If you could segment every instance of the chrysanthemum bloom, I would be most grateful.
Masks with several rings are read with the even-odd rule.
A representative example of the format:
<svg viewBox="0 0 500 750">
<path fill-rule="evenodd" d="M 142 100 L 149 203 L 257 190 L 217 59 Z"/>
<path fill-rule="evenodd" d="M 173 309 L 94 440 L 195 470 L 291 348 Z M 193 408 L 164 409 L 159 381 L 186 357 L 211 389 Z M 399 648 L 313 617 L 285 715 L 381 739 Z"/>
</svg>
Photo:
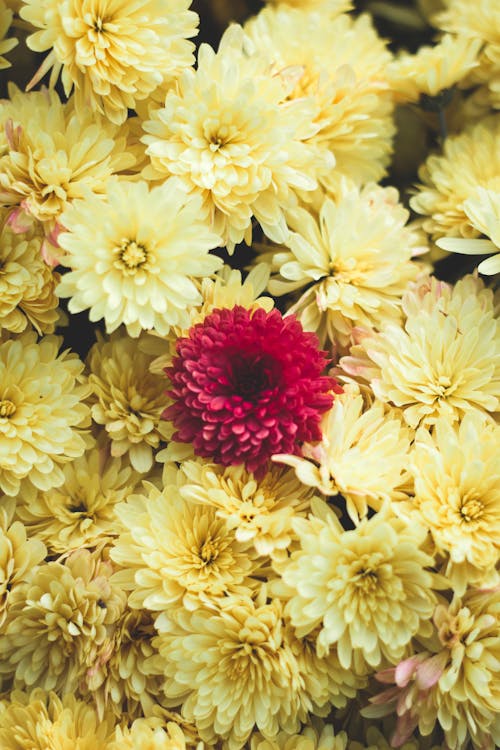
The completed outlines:
<svg viewBox="0 0 500 750">
<path fill-rule="evenodd" d="M 496 253 L 492 257 L 484 260 L 478 265 L 478 272 L 487 275 L 493 275 L 500 272 L 500 212 L 500 191 L 481 187 L 477 187 L 469 198 L 463 202 L 463 209 L 473 228 L 485 235 L 488 239 L 462 238 L 444 237 L 436 241 L 438 246 L 446 251 L 468 254 L 487 254 Z"/>
<path fill-rule="evenodd" d="M 117 726 L 114 741 L 110 743 L 106 750 L 188 750 L 195 747 L 190 737 L 186 735 L 181 724 L 170 720 L 165 724 L 158 718 L 137 718 L 129 728 Z M 200 743 L 196 746 L 200 750 L 204 745 Z"/>
<path fill-rule="evenodd" d="M 210 744 L 222 739 L 228 750 L 240 750 L 255 727 L 266 737 L 275 737 L 281 729 L 291 733 L 298 731 L 301 719 L 306 718 L 300 704 L 301 680 L 296 659 L 289 645 L 284 639 L 284 629 L 281 604 L 277 599 L 269 604 L 259 604 L 246 597 L 228 597 L 218 610 L 200 608 L 195 611 L 177 608 L 171 619 L 163 612 L 155 622 L 160 635 L 153 641 L 165 658 L 165 695 L 172 705 L 182 705 L 182 717 L 195 723 L 202 739 Z"/>
<path fill-rule="evenodd" d="M 6 4 L 4 0 L 0 0 L 0 70 L 10 67 L 11 63 L 3 56 L 14 48 L 18 44 L 18 40 L 15 38 L 5 38 L 11 24 L 13 16 L 13 12 Z"/>
<path fill-rule="evenodd" d="M 197 34 L 198 15 L 189 10 L 190 0 L 66 0 L 62 3 L 57 0 L 25 0 L 19 15 L 39 30 L 28 37 L 27 43 L 30 48 L 38 52 L 50 51 L 29 86 L 34 86 L 51 67 L 50 87 L 54 86 L 60 74 L 66 97 L 74 89 L 78 113 L 98 110 L 112 122 L 120 124 L 127 118 L 127 109 L 134 109 L 137 101 L 144 100 L 156 89 L 193 62 L 194 45 L 188 39 Z"/>
<path fill-rule="evenodd" d="M 307 9 L 318 8 L 318 6 L 332 14 L 338 14 L 352 10 L 352 4 L 351 0 L 267 0 L 270 4 L 279 5 L 286 5 L 294 8 Z"/>
<path fill-rule="evenodd" d="M 128 129 L 125 125 L 121 128 L 99 117 L 89 107 L 77 117 L 73 100 L 62 104 L 56 92 L 44 90 L 27 94 L 12 85 L 9 89 L 10 100 L 0 101 L 0 126 L 5 132 L 6 148 L 0 159 L 0 205 L 18 207 L 43 224 L 47 236 L 54 230 L 64 208 L 76 198 L 84 196 L 86 189 L 102 194 L 109 176 L 131 169 L 137 161 L 136 150 L 128 144 Z"/>
<path fill-rule="evenodd" d="M 279 732 L 273 739 L 267 739 L 258 732 L 254 732 L 250 739 L 249 746 L 250 750 L 345 750 L 347 743 L 347 735 L 343 731 L 335 735 L 333 725 L 329 724 L 324 725 L 321 721 L 315 719 L 314 723 L 307 724 L 298 734 L 290 734 L 286 732 Z"/>
<path fill-rule="evenodd" d="M 500 442 L 500 426 L 486 422 L 482 415 L 473 412 L 465 414 L 459 425 L 454 426 L 443 418 L 437 420 L 432 435 L 425 429 L 418 430 L 410 464 L 415 484 L 415 498 L 407 506 L 410 515 L 430 530 L 437 550 L 446 560 L 445 570 L 455 593 L 462 595 L 468 585 L 489 586 L 498 583 L 496 567 L 500 557 L 500 468 L 498 458 Z"/>
<path fill-rule="evenodd" d="M 386 67 L 392 58 L 384 41 L 378 36 L 368 15 L 353 18 L 346 14 L 339 15 L 333 4 L 325 2 L 314 7 L 291 8 L 286 5 L 265 8 L 244 26 L 258 52 L 271 60 L 274 70 L 299 71 L 289 94 L 291 101 L 299 101 L 305 96 L 311 97 L 316 107 L 312 117 L 318 131 L 310 139 L 324 156 L 332 152 L 336 161 L 334 169 L 323 170 L 318 173 L 318 180 L 331 191 L 336 191 L 340 174 L 360 184 L 381 179 L 389 162 L 394 131 L 392 95 L 386 77 Z"/>
<path fill-rule="evenodd" d="M 195 453 L 224 465 L 244 464 L 248 471 L 263 475 L 269 458 L 276 453 L 300 453 L 300 442 L 321 440 L 320 417 L 332 404 L 332 390 L 340 390 L 334 379 L 321 375 L 327 361 L 314 334 L 305 332 L 293 315 L 283 318 L 279 311 L 249 310 L 240 306 L 229 309 L 215 309 L 203 322 L 192 327 L 188 336 L 177 340 L 177 353 L 172 366 L 165 369 L 172 385 L 167 394 L 174 401 L 163 413 L 163 417 L 172 421 L 176 429 L 172 439 L 193 444 Z"/>
<path fill-rule="evenodd" d="M 130 722 L 134 717 L 149 716 L 157 705 L 161 704 L 163 695 L 162 689 L 164 661 L 150 642 L 156 633 L 151 616 L 147 611 L 131 610 L 127 608 L 114 626 L 112 634 L 101 644 L 93 662 L 88 667 L 79 684 L 80 694 L 96 703 L 99 717 L 105 715 L 106 711 L 112 711 L 120 720 L 125 714 Z"/>
<path fill-rule="evenodd" d="M 190 609 L 196 609 L 202 600 L 210 602 L 229 593 L 245 593 L 258 582 L 250 578 L 259 566 L 250 541 L 240 542 L 236 540 L 234 530 L 230 530 L 223 519 L 217 517 L 215 508 L 207 508 L 182 499 L 177 484 L 181 485 L 186 479 L 173 468 L 169 480 L 166 476 L 163 492 L 148 484 L 148 494 L 130 496 L 128 501 L 117 506 L 116 513 L 125 529 L 114 544 L 110 557 L 124 569 L 115 574 L 115 579 L 119 585 L 130 591 L 129 602 L 131 607 L 160 611 L 179 604 Z"/>
<path fill-rule="evenodd" d="M 344 531 L 333 512 L 316 505 L 323 518 L 296 519 L 293 523 L 300 540 L 300 548 L 293 552 L 289 560 L 279 566 L 288 600 L 285 612 L 289 615 L 299 638 L 318 628 L 317 648 L 321 657 L 335 644 L 341 666 L 347 669 L 356 660 L 362 659 L 375 668 L 384 658 L 396 664 L 408 644 L 431 616 L 435 603 L 435 596 L 431 588 L 433 582 L 432 575 L 425 569 L 433 565 L 433 559 L 421 549 L 426 537 L 426 530 L 416 525 L 410 526 L 386 513 L 380 513 L 369 520 L 363 519 L 354 530 Z"/>
<path fill-rule="evenodd" d="M 165 377 L 149 372 L 149 366 L 153 358 L 139 349 L 138 343 L 123 332 L 118 332 L 106 340 L 98 333 L 98 340 L 88 354 L 89 381 L 92 391 L 90 399 L 92 419 L 99 425 L 103 426 L 111 443 L 111 456 L 116 457 L 127 455 L 134 469 L 142 473 L 149 472 L 153 463 L 154 452 L 159 446 L 161 441 L 170 436 L 172 429 L 161 418 L 165 400 L 164 393 Z"/>
<path fill-rule="evenodd" d="M 348 513 L 355 522 L 368 513 L 368 507 L 379 510 L 383 502 L 401 500 L 407 497 L 403 488 L 407 480 L 408 453 L 412 435 L 396 413 L 388 411 L 379 400 L 365 407 L 359 388 L 352 383 L 345 387 L 344 393 L 337 396 L 331 410 L 323 417 L 321 442 L 302 446 L 303 458 L 283 454 L 274 456 L 273 460 L 292 466 L 301 482 L 318 490 L 328 496 L 340 494 L 346 499 Z"/>
<path fill-rule="evenodd" d="M 436 239 L 443 236 L 454 237 L 476 237 L 481 233 L 469 219 L 464 210 L 464 201 L 473 195 L 477 187 L 482 186 L 498 190 L 498 177 L 500 169 L 500 156 L 498 146 L 500 138 L 500 115 L 489 117 L 466 129 L 458 135 L 449 137 L 444 141 L 443 154 L 432 154 L 418 172 L 422 183 L 417 192 L 410 200 L 411 207 L 418 213 L 426 217 L 423 222 L 424 229 Z"/>
<path fill-rule="evenodd" d="M 126 459 L 110 457 L 105 446 L 89 450 L 81 457 L 63 466 L 64 481 L 61 486 L 45 491 L 39 491 L 25 500 L 22 491 L 18 498 L 16 513 L 25 525 L 29 535 L 44 542 L 51 553 L 62 553 L 82 547 L 93 547 L 100 541 L 114 537 L 119 531 L 119 524 L 115 512 L 115 505 L 127 498 L 136 488 L 142 476 L 133 470 Z"/>
<path fill-rule="evenodd" d="M 467 276 L 457 282 L 454 287 L 432 278 L 411 290 L 403 297 L 403 308 L 406 315 L 404 326 L 388 325 L 382 333 L 365 335 L 357 346 L 351 348 L 351 356 L 340 359 L 340 366 L 350 374 L 368 380 L 377 398 L 401 408 L 404 417 L 410 426 L 431 425 L 441 416 L 451 421 L 461 419 L 468 411 L 476 411 L 487 416 L 500 410 L 500 323 L 495 315 L 493 294 L 478 278 Z"/>
<path fill-rule="evenodd" d="M 29 577 L 32 571 L 46 556 L 46 548 L 42 542 L 33 538 L 28 539 L 24 525 L 19 520 L 14 520 L 15 506 L 15 499 L 1 497 L 0 516 L 0 627 L 4 623 L 7 613 L 7 609 L 12 592 Z"/>
<path fill-rule="evenodd" d="M 401 746 L 417 726 L 423 737 L 431 734 L 437 722 L 443 729 L 447 748 L 451 750 L 464 750 L 472 744 L 473 749 L 495 750 L 500 741 L 500 683 L 498 679 L 498 665 L 500 657 L 500 589 L 495 589 L 469 590 L 462 600 L 455 596 L 450 604 L 441 604 L 436 608 L 433 619 L 435 630 L 431 651 L 420 652 L 399 663 L 395 668 L 384 670 L 377 675 L 378 680 L 392 686 L 370 700 L 373 705 L 363 710 L 364 715 L 377 718 L 397 710 L 398 720 L 391 744 L 395 747 Z"/>
<path fill-rule="evenodd" d="M 53 333 L 59 314 L 57 310 L 58 300 L 54 290 L 60 275 L 52 271 L 42 259 L 41 250 L 43 238 L 31 231 L 23 234 L 14 233 L 8 225 L 4 224 L 0 231 L 0 327 L 15 333 L 22 333 L 30 324 L 40 333 Z M 2 218 L 0 214 L 0 228 Z"/>
<path fill-rule="evenodd" d="M 419 48 L 415 54 L 402 53 L 387 67 L 387 76 L 391 86 L 395 91 L 398 101 L 407 102 L 417 102 L 420 96 L 434 97 L 462 81 L 471 70 L 478 66 L 478 56 L 482 43 L 480 39 L 473 39 L 460 35 L 445 34 L 434 46 L 424 46 Z"/>
<path fill-rule="evenodd" d="M 178 175 L 187 190 L 200 196 L 208 215 L 207 221 L 230 251 L 243 240 L 250 244 L 252 233 L 252 217 L 256 218 L 268 236 L 278 242 L 285 238 L 287 231 L 283 210 L 296 200 L 295 190 L 313 190 L 317 187 L 316 174 L 319 169 L 326 169 L 334 163 L 318 156 L 317 149 L 305 141 L 318 129 L 312 122 L 314 105 L 307 99 L 287 101 L 292 85 L 285 74 L 271 74 L 268 59 L 258 54 L 249 54 L 248 42 L 239 26 L 233 25 L 224 34 L 217 53 L 204 43 L 199 49 L 197 69 L 186 69 L 172 90 L 167 93 L 164 106 L 151 112 L 151 119 L 143 123 L 147 135 L 142 137 L 152 162 L 143 172 L 147 179 L 164 180 L 166 176 Z"/>
<path fill-rule="evenodd" d="M 0 489 L 8 495 L 16 495 L 22 486 L 24 490 L 34 489 L 47 490 L 64 482 L 62 465 L 82 455 L 89 442 L 88 436 L 81 430 L 90 424 L 90 410 L 84 400 L 90 392 L 83 376 L 83 363 L 67 350 L 58 355 L 61 339 L 50 335 L 38 341 L 35 332 L 26 332 L 15 340 L 7 340 L 0 344 Z"/>
<path fill-rule="evenodd" d="M 234 531 L 236 539 L 241 542 L 252 542 L 258 554 L 264 556 L 287 548 L 294 536 L 290 520 L 298 515 L 304 515 L 309 508 L 314 491 L 300 482 L 295 476 L 294 472 L 280 467 L 272 467 L 259 482 L 252 473 L 248 472 L 241 466 L 223 468 L 218 465 L 203 463 L 199 461 L 184 461 L 180 469 L 186 476 L 186 483 L 180 489 L 181 496 L 190 501 L 216 509 L 216 515 L 224 520 L 227 526 Z"/>
<path fill-rule="evenodd" d="M 110 585 L 109 579 L 113 569 L 109 562 L 99 561 L 97 552 L 92 556 L 88 550 L 79 550 L 70 554 L 65 563 L 51 562 L 40 566 L 25 584 L 20 585 L 12 594 L 7 620 L 0 642 L 0 674 L 7 683 L 13 678 L 14 687 L 34 687 L 65 692 L 74 691 L 87 668 L 93 661 L 111 626 L 118 618 L 125 605 L 125 596 L 119 589 Z"/>
<path fill-rule="evenodd" d="M 269 285 L 270 293 L 279 295 L 306 289 L 289 311 L 295 313 L 305 328 L 317 332 L 322 343 L 328 340 L 348 346 L 353 327 L 377 328 L 401 318 L 401 297 L 408 283 L 422 273 L 422 267 L 410 259 L 416 251 L 417 236 L 410 226 L 406 226 L 409 214 L 399 202 L 397 190 L 370 184 L 362 190 L 343 180 L 335 202 L 325 197 L 317 216 L 302 207 L 288 213 L 287 218 L 291 231 L 282 248 L 272 256 L 272 268 L 277 272 Z"/>
<path fill-rule="evenodd" d="M 98 747 L 103 750 L 109 747 L 107 743 L 114 737 L 115 722 L 113 716 L 108 714 L 99 719 L 93 706 L 76 698 L 71 693 L 60 698 L 53 692 L 48 693 L 40 689 L 36 689 L 29 693 L 25 693 L 18 690 L 13 691 L 0 714 L 0 744 L 3 750 L 39 750 L 53 748 L 59 750 L 94 750 Z"/>
<path fill-rule="evenodd" d="M 222 265 L 222 260 L 208 252 L 219 244 L 219 237 L 210 230 L 200 213 L 202 204 L 198 197 L 187 195 L 178 181 L 174 179 L 150 190 L 146 182 L 108 181 L 104 197 L 88 194 L 85 200 L 77 200 L 60 218 L 66 230 L 57 239 L 67 255 L 64 261 L 72 270 L 63 276 L 56 292 L 62 297 L 71 297 L 67 308 L 73 313 L 88 309 L 91 321 L 104 319 L 109 334 L 124 323 L 130 336 L 137 337 L 143 329 L 154 329 L 161 335 L 167 335 L 171 326 L 189 327 L 189 308 L 202 302 L 194 279 L 211 274 Z"/>
</svg>

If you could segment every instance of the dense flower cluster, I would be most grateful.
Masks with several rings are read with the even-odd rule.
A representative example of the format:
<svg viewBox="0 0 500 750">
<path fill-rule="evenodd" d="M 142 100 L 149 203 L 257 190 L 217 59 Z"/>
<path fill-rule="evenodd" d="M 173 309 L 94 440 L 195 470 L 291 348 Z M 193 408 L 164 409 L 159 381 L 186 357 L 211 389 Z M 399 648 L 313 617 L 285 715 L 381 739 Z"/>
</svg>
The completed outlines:
<svg viewBox="0 0 500 750">
<path fill-rule="evenodd" d="M 496 276 L 500 269 L 500 13 L 498 0 L 267 0 L 131 0 L 0 0 L 0 70 L 8 79 L 0 94 L 0 749 L 15 750 L 492 750 L 500 746 L 500 301 Z"/>
</svg>

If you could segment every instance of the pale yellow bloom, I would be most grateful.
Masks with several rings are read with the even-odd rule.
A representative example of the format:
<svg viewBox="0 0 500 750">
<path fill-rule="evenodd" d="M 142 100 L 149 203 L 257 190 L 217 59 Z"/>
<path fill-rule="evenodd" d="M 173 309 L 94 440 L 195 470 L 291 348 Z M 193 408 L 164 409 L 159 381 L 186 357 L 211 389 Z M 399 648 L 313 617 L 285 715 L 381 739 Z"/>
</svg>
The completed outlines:
<svg viewBox="0 0 500 750">
<path fill-rule="evenodd" d="M 7 615 L 7 610 L 12 592 L 29 577 L 33 569 L 46 557 L 46 549 L 44 544 L 37 539 L 27 538 L 26 529 L 22 523 L 15 518 L 16 503 L 14 499 L 1 497 L 0 516 L 0 626 L 2 626 Z"/>
<path fill-rule="evenodd" d="M 484 260 L 478 265 L 478 271 L 483 274 L 492 275 L 500 272 L 500 252 L 496 252 L 500 249 L 500 191 L 481 187 L 477 187 L 472 194 L 463 204 L 464 211 L 472 226 L 477 230 L 488 237 L 489 239 L 442 238 L 436 241 L 438 246 L 448 251 L 469 254 L 485 254 L 496 253 L 491 257 Z"/>
<path fill-rule="evenodd" d="M 96 110 L 112 122 L 120 124 L 127 118 L 127 109 L 134 109 L 136 102 L 145 99 L 159 87 L 192 63 L 194 45 L 186 40 L 197 34 L 198 15 L 189 10 L 190 0 L 63 0 L 23 0 L 24 4 L 20 12 L 21 17 L 40 30 L 30 35 L 27 40 L 28 47 L 38 52 L 50 51 L 29 85 L 34 86 L 46 72 L 52 68 L 50 87 L 54 86 L 60 74 L 66 97 L 73 89 L 78 113 Z"/>
<path fill-rule="evenodd" d="M 345 732 L 340 732 L 335 735 L 333 725 L 329 724 L 324 724 L 317 719 L 307 725 L 297 734 L 289 734 L 285 732 L 281 732 L 275 737 L 271 739 L 264 738 L 260 733 L 256 732 L 251 736 L 249 745 L 251 750 L 345 750 L 347 743 L 347 736 Z"/>
<path fill-rule="evenodd" d="M 325 197 L 317 217 L 304 208 L 298 208 L 288 213 L 287 218 L 291 231 L 284 244 L 288 249 L 278 250 L 272 257 L 273 268 L 278 272 L 270 282 L 269 288 L 272 294 L 283 294 L 306 288 L 298 300 L 289 308 L 289 312 L 296 314 L 304 327 L 317 333 L 322 343 L 328 340 L 347 347 L 353 327 L 378 328 L 401 319 L 401 298 L 408 283 L 422 273 L 422 267 L 412 260 L 418 238 L 411 226 L 407 225 L 409 213 L 399 202 L 397 190 L 370 184 L 362 190 L 343 180 L 335 201 Z"/>
<path fill-rule="evenodd" d="M 116 740 L 110 744 L 105 750 L 187 750 L 193 746 L 189 736 L 185 734 L 181 725 L 173 721 L 169 721 L 164 726 L 160 719 L 148 718 L 150 719 L 137 718 L 130 727 L 116 727 Z M 200 742 L 197 747 L 201 750 L 205 746 Z"/>
<path fill-rule="evenodd" d="M 170 610 L 174 605 L 194 610 L 204 601 L 209 603 L 230 593 L 246 593 L 258 583 L 252 576 L 260 567 L 250 541 L 237 541 L 234 530 L 226 525 L 225 520 L 217 517 L 215 508 L 208 508 L 183 499 L 179 491 L 186 479 L 173 467 L 161 491 L 151 484 L 146 485 L 145 494 L 132 495 L 115 509 L 124 530 L 115 542 L 110 557 L 123 568 L 114 578 L 124 588 L 130 591 L 129 603 L 132 608 L 145 608 L 153 611 Z"/>
<path fill-rule="evenodd" d="M 66 230 L 58 238 L 67 255 L 64 261 L 72 270 L 63 277 L 57 289 L 58 296 L 69 297 L 68 310 L 73 313 L 88 309 L 91 321 L 104 319 L 109 334 L 124 323 L 130 336 L 137 337 L 142 330 L 154 329 L 161 335 L 168 334 L 171 326 L 186 327 L 189 323 L 189 308 L 202 302 L 194 279 L 211 274 L 222 265 L 222 260 L 208 252 L 219 244 L 219 237 L 211 231 L 200 214 L 202 202 L 195 196 L 188 196 L 179 182 L 174 179 L 150 190 L 146 182 L 108 181 L 104 197 L 88 194 L 84 200 L 75 201 L 60 218 Z"/>
<path fill-rule="evenodd" d="M 301 679 L 296 659 L 285 637 L 281 603 L 277 599 L 268 604 L 257 603 L 246 597 L 227 597 L 217 610 L 201 608 L 194 611 L 179 608 L 160 615 L 155 622 L 159 634 L 153 643 L 165 657 L 165 676 L 164 691 L 172 706 L 182 704 L 182 717 L 195 723 L 202 739 L 211 744 L 219 738 L 229 750 L 240 750 L 255 727 L 267 738 L 275 737 L 281 728 L 290 733 L 297 732 L 305 715 L 301 707 Z"/>
<path fill-rule="evenodd" d="M 137 341 L 129 337 L 121 330 L 107 339 L 98 334 L 97 341 L 88 354 L 89 382 L 92 391 L 90 401 L 92 419 L 104 428 L 111 443 L 111 455 L 116 458 L 126 454 L 135 471 L 147 473 L 153 465 L 154 453 L 171 432 L 171 426 L 160 418 L 165 405 L 165 379 L 161 375 L 150 373 L 149 368 L 152 357 L 140 350 Z"/>
<path fill-rule="evenodd" d="M 326 496 L 341 494 L 346 501 L 348 513 L 355 522 L 367 514 L 369 508 L 379 510 L 384 501 L 397 501 L 405 498 L 405 485 L 408 480 L 407 471 L 411 431 L 405 426 L 397 413 L 386 409 L 379 400 L 367 406 L 356 384 L 350 384 L 344 387 L 344 393 L 336 396 L 330 412 L 324 416 L 322 425 L 323 437 L 320 443 L 302 446 L 302 457 L 287 455 L 276 455 L 273 460 L 292 466 L 301 482 L 316 488 Z"/>
<path fill-rule="evenodd" d="M 4 0 L 0 0 L 0 70 L 7 68 L 11 65 L 4 55 L 14 48 L 18 44 L 18 40 L 15 38 L 6 38 L 6 36 L 12 21 L 13 13 Z"/>
<path fill-rule="evenodd" d="M 351 10 L 353 4 L 351 0 L 267 0 L 270 4 L 290 6 L 291 7 L 301 9 L 320 9 L 324 12 L 339 14 Z"/>
<path fill-rule="evenodd" d="M 224 520 L 229 529 L 233 530 L 238 541 L 243 543 L 252 542 L 259 555 L 264 556 L 288 547 L 294 535 L 291 524 L 293 518 L 304 514 L 309 508 L 314 491 L 300 482 L 292 471 L 274 466 L 260 481 L 256 481 L 252 473 L 248 472 L 241 466 L 224 467 L 199 461 L 185 461 L 180 468 L 186 477 L 186 483 L 180 488 L 180 494 L 187 500 L 216 510 L 216 516 Z"/>
<path fill-rule="evenodd" d="M 55 293 L 55 287 L 60 278 L 58 273 L 52 271 L 42 259 L 42 236 L 32 231 L 20 234 L 15 232 L 5 223 L 0 230 L 0 327 L 15 333 L 21 333 L 31 325 L 40 333 L 53 333 L 59 316 L 58 299 Z"/>
<path fill-rule="evenodd" d="M 109 176 L 131 169 L 137 161 L 137 150 L 128 145 L 129 130 L 126 125 L 119 127 L 98 116 L 88 108 L 77 117 L 73 98 L 63 104 L 56 92 L 45 90 L 23 94 L 12 84 L 9 89 L 10 99 L 0 101 L 0 126 L 6 133 L 6 141 L 0 144 L 0 205 L 19 207 L 43 224 L 46 235 L 54 229 L 62 212 L 76 198 L 81 198 L 87 190 L 103 194 Z"/>
<path fill-rule="evenodd" d="M 421 182 L 417 193 L 410 200 L 411 208 L 426 217 L 423 223 L 424 229 L 434 237 L 477 237 L 480 232 L 469 219 L 464 210 L 464 202 L 473 195 L 478 187 L 488 187 L 497 191 L 500 187 L 500 153 L 498 147 L 500 136 L 500 115 L 489 117 L 466 129 L 458 135 L 450 136 L 445 140 L 442 154 L 432 154 L 418 172 Z"/>
<path fill-rule="evenodd" d="M 415 447 L 412 452 L 410 466 L 415 481 L 415 496 L 413 501 L 404 505 L 411 517 L 431 531 L 437 551 L 445 557 L 445 569 L 455 592 L 461 596 L 468 585 L 486 586 L 498 583 L 496 567 L 500 559 L 500 471 L 498 459 L 500 444 L 500 426 L 486 422 L 482 415 L 473 412 L 466 414 L 459 425 L 452 425 L 443 417 L 436 422 L 432 435 L 423 428 L 417 432 Z"/>
<path fill-rule="evenodd" d="M 305 142 L 318 130 L 313 122 L 314 104 L 306 99 L 288 101 L 293 85 L 284 73 L 271 71 L 267 57 L 250 51 L 250 42 L 238 25 L 232 25 L 225 33 L 216 52 L 205 43 L 199 48 L 197 69 L 184 70 L 174 89 L 168 91 L 163 108 L 153 109 L 143 126 L 147 134 L 143 137 L 152 164 L 142 172 L 147 179 L 162 180 L 171 175 L 177 175 L 186 189 L 202 198 L 208 224 L 222 239 L 230 252 L 242 240 L 251 241 L 253 216 L 258 221 L 267 235 L 277 241 L 283 241 L 287 231 L 283 210 L 296 200 L 296 190 L 315 190 L 317 170 L 329 167 L 313 146 Z"/>
<path fill-rule="evenodd" d="M 472 39 L 466 36 L 446 34 L 433 46 L 424 46 L 419 48 L 415 54 L 402 53 L 387 67 L 387 76 L 390 84 L 394 90 L 398 101 L 407 102 L 416 102 L 420 96 L 435 97 L 441 92 L 459 83 L 469 72 L 478 65 L 478 54 L 482 44 L 481 39 Z"/>
<path fill-rule="evenodd" d="M 62 465 L 82 455 L 89 442 L 83 429 L 90 425 L 90 410 L 84 399 L 89 395 L 89 388 L 83 375 L 83 363 L 67 350 L 59 354 L 61 338 L 48 336 L 38 341 L 35 332 L 26 332 L 15 340 L 7 340 L 0 344 L 0 489 L 8 495 L 16 495 L 22 487 L 25 492 L 33 492 L 33 488 L 45 491 L 64 482 Z"/>
<path fill-rule="evenodd" d="M 119 533 L 119 526 L 114 507 L 135 490 L 141 477 L 129 464 L 127 459 L 111 458 L 106 447 L 102 445 L 92 449 L 63 467 L 64 481 L 61 486 L 45 491 L 40 491 L 24 500 L 22 492 L 19 497 L 16 513 L 25 525 L 29 535 L 43 541 L 52 553 L 62 553 L 82 547 L 92 547 L 102 540 L 110 539 Z"/>
<path fill-rule="evenodd" d="M 118 618 L 125 605 L 123 592 L 109 584 L 112 565 L 100 559 L 100 553 L 91 554 L 88 550 L 79 550 L 72 553 L 63 564 L 59 562 L 49 562 L 35 569 L 32 576 L 12 593 L 7 620 L 0 641 L 0 675 L 9 683 L 12 678 L 14 687 L 26 688 L 31 686 L 66 693 L 76 689 L 88 665 L 92 663 L 111 626 Z"/>
<path fill-rule="evenodd" d="M 109 714 L 99 719 L 93 707 L 70 694 L 60 697 L 53 692 L 48 693 L 40 689 L 36 689 L 29 693 L 25 693 L 18 690 L 13 691 L 0 714 L 0 743 L 3 750 L 78 750 L 108 750 L 108 744 L 114 736 L 114 717 Z"/>
<path fill-rule="evenodd" d="M 288 601 L 285 609 L 300 638 L 318 628 L 317 647 L 319 656 L 327 654 L 332 645 L 336 647 L 341 666 L 347 668 L 361 658 L 372 667 L 378 666 L 384 658 L 395 664 L 402 657 L 408 644 L 431 616 L 435 602 L 432 586 L 432 574 L 426 569 L 433 565 L 433 559 L 421 549 L 426 537 L 426 529 L 415 524 L 410 526 L 386 513 L 380 513 L 369 520 L 364 519 L 354 530 L 345 532 L 333 512 L 314 504 L 312 509 L 322 515 L 293 521 L 300 540 L 300 548 L 293 552 L 289 560 L 279 565 Z"/>
<path fill-rule="evenodd" d="M 432 425 L 441 416 L 451 421 L 461 419 L 467 412 L 474 411 L 487 416 L 500 411 L 500 349 L 499 322 L 495 315 L 494 295 L 480 280 L 468 275 L 456 283 L 454 287 L 432 278 L 409 290 L 403 300 L 403 308 L 406 315 L 404 326 L 388 325 L 381 333 L 363 336 L 359 344 L 351 349 L 351 356 L 340 359 L 340 367 L 352 375 L 368 381 L 376 397 L 401 409 L 405 419 L 412 428 L 419 424 Z"/>
<path fill-rule="evenodd" d="M 272 61 L 273 69 L 289 76 L 293 84 L 290 94 L 291 101 L 310 96 L 316 106 L 313 119 L 317 132 L 310 137 L 310 142 L 317 146 L 324 159 L 332 152 L 336 161 L 334 169 L 330 168 L 319 172 L 318 179 L 329 191 L 335 192 L 338 188 L 339 176 L 343 175 L 359 184 L 371 181 L 377 182 L 384 174 L 390 158 L 394 128 L 392 117 L 393 103 L 386 75 L 386 67 L 392 58 L 384 42 L 377 34 L 368 15 L 364 15 L 354 18 L 345 13 L 339 14 L 335 4 L 325 2 L 305 5 L 298 8 L 283 4 L 266 7 L 245 24 L 245 30 L 250 36 L 257 50 Z"/>
</svg>

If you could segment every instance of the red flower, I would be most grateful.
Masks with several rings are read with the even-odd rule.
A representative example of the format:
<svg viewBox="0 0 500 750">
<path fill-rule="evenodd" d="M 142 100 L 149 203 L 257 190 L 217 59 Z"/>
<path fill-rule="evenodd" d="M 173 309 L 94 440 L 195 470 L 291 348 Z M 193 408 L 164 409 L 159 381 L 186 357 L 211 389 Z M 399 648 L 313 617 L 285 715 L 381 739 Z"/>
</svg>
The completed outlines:
<svg viewBox="0 0 500 750">
<path fill-rule="evenodd" d="M 171 381 L 172 387 L 167 393 L 175 402 L 163 411 L 162 417 L 171 420 L 176 428 L 174 440 L 192 443 L 196 454 L 224 465 L 245 464 L 247 470 L 263 475 L 268 459 L 275 453 L 300 453 L 300 443 L 321 440 L 320 415 L 332 406 L 333 392 L 342 392 L 334 378 L 320 375 L 327 362 L 326 353 L 318 349 L 318 340 L 314 333 L 305 333 L 295 316 L 283 317 L 277 309 L 267 313 L 262 309 L 251 311 L 238 305 L 231 309 L 215 309 L 203 322 L 192 327 L 188 336 L 178 340 L 173 365 L 164 369 Z"/>
</svg>

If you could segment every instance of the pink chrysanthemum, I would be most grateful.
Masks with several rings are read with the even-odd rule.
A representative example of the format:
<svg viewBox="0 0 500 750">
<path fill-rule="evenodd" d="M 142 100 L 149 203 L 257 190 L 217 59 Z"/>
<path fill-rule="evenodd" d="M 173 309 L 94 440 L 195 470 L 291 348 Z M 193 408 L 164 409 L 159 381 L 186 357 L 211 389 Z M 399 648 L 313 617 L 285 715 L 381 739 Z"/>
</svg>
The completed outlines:
<svg viewBox="0 0 500 750">
<path fill-rule="evenodd" d="M 316 334 L 305 333 L 295 316 L 282 317 L 278 310 L 267 312 L 263 309 L 252 311 L 240 306 L 229 309 L 216 309 L 200 323 L 191 328 L 188 336 L 178 339 L 176 347 L 178 356 L 174 358 L 172 367 L 164 368 L 173 385 L 167 393 L 175 402 L 163 411 L 163 417 L 172 421 L 177 430 L 173 440 L 193 444 L 195 453 L 224 465 L 245 464 L 247 470 L 262 474 L 269 458 L 276 453 L 300 453 L 300 443 L 321 440 L 320 417 L 332 405 L 333 393 L 341 390 L 333 378 L 320 375 L 327 363 L 326 352 L 319 350 Z"/>
</svg>

